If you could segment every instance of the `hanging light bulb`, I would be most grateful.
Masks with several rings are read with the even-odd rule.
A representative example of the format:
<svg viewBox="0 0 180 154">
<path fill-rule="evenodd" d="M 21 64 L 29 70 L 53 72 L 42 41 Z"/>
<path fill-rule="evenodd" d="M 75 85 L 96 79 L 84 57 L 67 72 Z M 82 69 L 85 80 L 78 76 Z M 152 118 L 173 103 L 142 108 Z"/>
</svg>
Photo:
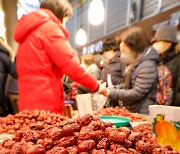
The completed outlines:
<svg viewBox="0 0 180 154">
<path fill-rule="evenodd" d="M 76 40 L 76 44 L 80 45 L 81 46 L 86 44 L 87 42 L 87 36 L 85 31 L 82 27 L 82 25 L 78 31 L 77 31 L 75 39 Z"/>
<path fill-rule="evenodd" d="M 95 25 L 100 25 L 104 20 L 104 16 L 105 12 L 102 0 L 92 0 L 89 7 L 88 14 L 88 19 L 90 23 L 90 24 Z"/>
</svg>

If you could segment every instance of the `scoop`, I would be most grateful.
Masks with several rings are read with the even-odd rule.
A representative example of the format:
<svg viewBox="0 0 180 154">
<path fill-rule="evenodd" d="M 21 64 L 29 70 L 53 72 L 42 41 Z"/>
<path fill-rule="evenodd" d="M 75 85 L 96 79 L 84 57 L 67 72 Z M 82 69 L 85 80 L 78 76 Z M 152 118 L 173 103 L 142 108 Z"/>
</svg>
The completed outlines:
<svg viewBox="0 0 180 154">
<path fill-rule="evenodd" d="M 116 127 L 127 126 L 130 124 L 130 119 L 128 118 L 123 117 L 119 116 L 99 116 L 100 119 L 105 122 L 109 122 L 113 123 Z"/>
</svg>

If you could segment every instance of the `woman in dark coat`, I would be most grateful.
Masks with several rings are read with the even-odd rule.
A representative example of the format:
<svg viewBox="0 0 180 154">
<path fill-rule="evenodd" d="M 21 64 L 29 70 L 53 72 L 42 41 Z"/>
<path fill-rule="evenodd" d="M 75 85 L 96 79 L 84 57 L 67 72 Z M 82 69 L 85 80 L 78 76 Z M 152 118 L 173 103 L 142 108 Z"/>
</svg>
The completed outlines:
<svg viewBox="0 0 180 154">
<path fill-rule="evenodd" d="M 152 47 L 148 47 L 149 42 L 145 33 L 142 29 L 138 27 L 134 27 L 124 32 L 121 36 L 121 41 L 120 47 L 121 55 L 120 60 L 128 66 L 125 73 L 125 79 L 124 84 L 121 85 L 110 89 L 106 88 L 102 93 L 112 99 L 118 100 L 122 100 L 124 104 L 130 111 L 144 114 L 148 114 L 148 109 L 149 105 L 155 104 L 157 77 L 157 64 L 159 61 L 159 57 L 157 53 Z"/>
<path fill-rule="evenodd" d="M 115 38 L 113 37 L 109 37 L 111 38 L 107 38 L 103 43 L 102 49 L 104 61 L 104 64 L 100 75 L 100 79 L 108 85 L 108 87 L 118 85 L 122 83 L 123 79 L 124 72 L 125 68 L 125 65 L 120 61 L 119 56 L 119 46 L 117 46 L 117 42 Z M 120 105 L 118 100 L 108 99 L 104 107 L 115 107 Z"/>
<path fill-rule="evenodd" d="M 16 68 L 15 64 L 11 61 L 10 55 L 8 50 L 5 45 L 2 41 L 1 39 L 0 44 L 0 107 L 1 107 L 3 111 L 0 112 L 4 112 L 6 107 L 5 98 L 5 87 L 7 79 L 8 74 L 9 74 L 13 77 L 15 78 L 17 77 Z"/>
<path fill-rule="evenodd" d="M 118 55 L 119 50 L 119 46 L 117 46 L 116 41 L 117 40 L 113 37 L 109 37 L 111 38 L 107 38 L 103 43 L 102 52 L 103 52 L 104 64 L 100 75 L 100 79 L 108 84 L 108 78 L 107 80 L 108 73 L 111 77 L 111 81 L 113 85 L 117 85 L 122 83 L 125 67 L 125 66 L 119 59 L 119 53 Z M 110 86 L 109 84 L 108 86 Z"/>
<path fill-rule="evenodd" d="M 153 39 L 152 38 L 153 45 L 160 57 L 160 62 L 158 66 L 159 78 L 161 80 L 162 84 L 161 89 L 158 88 L 157 99 L 157 103 L 161 105 L 180 106 L 180 58 L 179 49 L 177 44 L 178 42 L 176 37 L 177 33 L 177 28 L 173 26 L 163 26 L 158 28 Z"/>
</svg>

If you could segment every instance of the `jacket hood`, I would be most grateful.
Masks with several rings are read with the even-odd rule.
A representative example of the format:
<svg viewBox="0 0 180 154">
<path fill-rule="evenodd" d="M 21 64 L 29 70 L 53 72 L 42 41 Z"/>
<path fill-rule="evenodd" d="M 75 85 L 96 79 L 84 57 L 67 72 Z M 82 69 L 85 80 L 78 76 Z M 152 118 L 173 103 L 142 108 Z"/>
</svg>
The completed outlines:
<svg viewBox="0 0 180 154">
<path fill-rule="evenodd" d="M 44 9 L 40 9 L 37 11 L 31 12 L 30 14 L 26 15 L 23 16 L 17 23 L 14 30 L 14 39 L 18 42 L 20 43 L 21 42 L 26 38 L 26 36 L 36 29 L 44 23 L 49 21 L 51 20 L 59 25 L 63 31 L 66 37 L 70 36 L 66 29 L 64 29 L 58 19 L 50 10 Z"/>
<path fill-rule="evenodd" d="M 160 59 L 158 54 L 154 48 L 153 47 L 150 47 L 146 48 L 144 52 L 140 55 L 139 54 L 138 60 L 140 63 L 148 60 L 152 60 L 156 62 L 157 63 L 159 63 Z"/>
</svg>

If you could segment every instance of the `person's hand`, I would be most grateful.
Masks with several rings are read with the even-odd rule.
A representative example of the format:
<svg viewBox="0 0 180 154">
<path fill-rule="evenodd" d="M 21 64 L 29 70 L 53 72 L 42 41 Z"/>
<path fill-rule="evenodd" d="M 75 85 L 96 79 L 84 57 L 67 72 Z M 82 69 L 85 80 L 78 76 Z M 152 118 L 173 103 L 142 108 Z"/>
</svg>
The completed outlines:
<svg viewBox="0 0 180 154">
<path fill-rule="evenodd" d="M 102 84 L 103 82 L 103 80 L 98 80 L 97 82 L 98 84 Z"/>
<path fill-rule="evenodd" d="M 102 83 L 99 83 L 98 93 L 101 93 L 106 87 L 106 82 Z"/>
<path fill-rule="evenodd" d="M 76 82 L 72 82 L 71 84 L 72 88 L 77 88 L 77 84 L 78 85 Z"/>
<path fill-rule="evenodd" d="M 106 88 L 106 82 L 103 83 L 99 85 L 98 93 L 103 95 L 107 97 L 109 96 L 109 88 Z"/>
<path fill-rule="evenodd" d="M 105 88 L 101 93 L 103 95 L 107 97 L 109 97 L 109 88 Z"/>
</svg>

